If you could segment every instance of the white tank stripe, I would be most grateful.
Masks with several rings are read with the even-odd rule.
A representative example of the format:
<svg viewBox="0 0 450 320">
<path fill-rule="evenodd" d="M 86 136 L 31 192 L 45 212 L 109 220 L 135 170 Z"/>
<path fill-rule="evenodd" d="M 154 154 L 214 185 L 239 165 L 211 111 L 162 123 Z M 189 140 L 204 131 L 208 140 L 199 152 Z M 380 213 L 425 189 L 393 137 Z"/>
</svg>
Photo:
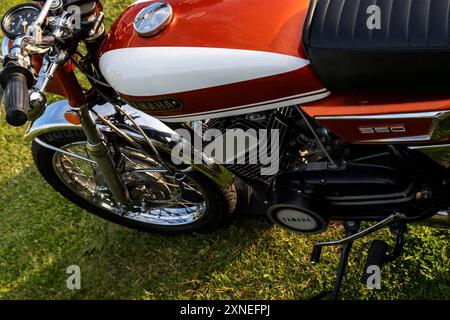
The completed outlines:
<svg viewBox="0 0 450 320">
<path fill-rule="evenodd" d="M 308 65 L 308 60 L 293 56 L 269 52 L 218 48 L 196 47 L 142 47 L 137 48 L 126 48 L 109 51 L 102 55 L 100 59 L 100 68 L 106 79 L 115 90 L 129 96 L 153 96 L 178 93 L 214 87 L 262 78 L 295 71 Z"/>
</svg>

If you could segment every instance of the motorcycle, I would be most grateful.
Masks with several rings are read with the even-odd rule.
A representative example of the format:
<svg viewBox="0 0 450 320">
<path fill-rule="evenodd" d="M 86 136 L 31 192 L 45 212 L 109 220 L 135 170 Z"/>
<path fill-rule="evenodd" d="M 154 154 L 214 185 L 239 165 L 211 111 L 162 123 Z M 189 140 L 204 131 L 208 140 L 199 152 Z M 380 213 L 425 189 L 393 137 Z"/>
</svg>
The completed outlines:
<svg viewBox="0 0 450 320">
<path fill-rule="evenodd" d="M 2 69 L 0 79 L 8 124 L 20 127 L 32 121 L 25 138 L 33 141 L 32 152 L 35 164 L 46 181 L 65 197 L 80 207 L 109 221 L 139 230 L 175 234 L 211 231 L 226 223 L 235 211 L 268 215 L 271 221 L 289 230 L 308 235 L 325 232 L 330 222 L 343 222 L 346 232 L 344 239 L 320 243 L 314 247 L 311 261 L 318 264 L 323 246 L 344 245 L 333 296 L 337 297 L 352 242 L 385 227 L 390 227 L 397 240 L 391 251 L 385 242 L 373 241 L 364 271 L 370 266 L 380 266 L 400 256 L 408 224 L 437 217 L 448 225 L 447 209 L 449 205 L 450 97 L 449 93 L 450 51 L 447 28 L 449 0 L 418 2 L 383 0 L 362 2 L 347 0 L 171 0 L 161 1 L 139 0 L 130 5 L 106 32 L 104 13 L 100 0 L 47 0 L 14 6 L 3 16 Z M 217 155 L 230 130 L 244 135 L 244 147 L 238 155 L 233 145 L 232 160 L 219 161 Z M 268 170 L 260 153 L 264 146 L 273 157 L 275 170 Z M 67 100 L 47 104 L 46 92 L 61 95 Z M 85 75 L 90 87 L 84 89 L 74 71 Z M 373 223 L 368 228 L 360 230 L 361 222 Z"/>
</svg>

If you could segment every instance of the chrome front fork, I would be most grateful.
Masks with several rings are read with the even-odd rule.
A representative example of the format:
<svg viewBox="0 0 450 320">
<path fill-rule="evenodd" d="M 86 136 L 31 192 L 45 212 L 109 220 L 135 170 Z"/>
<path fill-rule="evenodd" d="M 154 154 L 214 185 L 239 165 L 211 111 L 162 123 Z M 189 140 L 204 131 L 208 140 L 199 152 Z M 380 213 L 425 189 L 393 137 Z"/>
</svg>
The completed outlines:
<svg viewBox="0 0 450 320">
<path fill-rule="evenodd" d="M 103 138 L 102 134 L 97 127 L 93 118 L 87 106 L 80 109 L 81 125 L 87 138 L 87 151 L 91 158 L 96 161 L 97 167 L 100 171 L 106 185 L 109 189 L 114 199 L 120 207 L 127 204 L 129 200 L 129 193 L 113 161 L 108 147 Z"/>
</svg>

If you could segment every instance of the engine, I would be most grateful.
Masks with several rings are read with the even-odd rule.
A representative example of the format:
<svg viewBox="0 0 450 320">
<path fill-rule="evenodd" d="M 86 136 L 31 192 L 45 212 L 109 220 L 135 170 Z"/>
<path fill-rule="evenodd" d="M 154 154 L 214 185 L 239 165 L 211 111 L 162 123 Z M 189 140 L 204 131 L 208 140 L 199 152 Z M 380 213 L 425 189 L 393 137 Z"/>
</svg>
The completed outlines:
<svg viewBox="0 0 450 320">
<path fill-rule="evenodd" d="M 307 234 L 321 233 L 326 230 L 330 220 L 379 220 L 395 212 L 406 212 L 412 217 L 421 214 L 432 205 L 432 193 L 426 182 L 410 174 L 400 165 L 385 146 L 366 148 L 361 146 L 341 144 L 338 138 L 331 136 L 324 128 L 314 127 L 315 134 L 311 133 L 311 129 L 296 108 L 282 108 L 275 111 L 241 117 L 217 119 L 207 122 L 208 128 L 214 128 L 225 134 L 226 129 L 275 129 L 280 131 L 280 169 L 278 175 L 268 176 L 259 175 L 262 164 L 226 165 L 240 179 L 237 184 L 240 189 L 240 210 L 248 212 L 266 212 L 272 221 L 290 230 Z M 330 165 L 326 158 L 327 153 L 336 160 L 336 165 Z M 250 155 L 246 154 L 247 160 Z"/>
<path fill-rule="evenodd" d="M 421 191 L 413 177 L 405 175 L 401 171 L 388 167 L 376 165 L 349 163 L 344 163 L 338 168 L 330 167 L 326 162 L 311 163 L 297 171 L 284 173 L 277 178 L 270 194 L 270 206 L 267 211 L 271 220 L 289 229 L 306 233 L 319 233 L 325 231 L 329 220 L 376 220 L 381 216 L 386 216 L 395 212 L 401 212 L 412 211 L 414 204 L 424 199 L 417 199 L 417 194 Z"/>
<path fill-rule="evenodd" d="M 247 115 L 240 117 L 231 117 L 211 120 L 207 122 L 207 127 L 219 130 L 225 136 L 227 130 L 242 130 L 245 132 L 252 130 L 257 131 L 266 129 L 269 134 L 268 140 L 270 141 L 270 134 L 271 130 L 278 130 L 280 151 L 279 149 L 279 170 L 286 170 L 289 166 L 289 159 L 286 152 L 289 136 L 289 121 L 293 119 L 296 112 L 295 107 L 288 107 L 269 112 L 265 112 Z M 264 176 L 260 174 L 263 164 L 259 162 L 251 165 L 250 157 L 252 156 L 249 150 L 252 146 L 248 146 L 245 155 L 245 164 L 236 164 L 226 165 L 227 168 L 237 176 L 249 183 L 254 184 L 256 183 L 266 185 L 274 178 L 270 175 Z M 268 146 L 268 152 L 271 152 L 270 146 Z"/>
</svg>

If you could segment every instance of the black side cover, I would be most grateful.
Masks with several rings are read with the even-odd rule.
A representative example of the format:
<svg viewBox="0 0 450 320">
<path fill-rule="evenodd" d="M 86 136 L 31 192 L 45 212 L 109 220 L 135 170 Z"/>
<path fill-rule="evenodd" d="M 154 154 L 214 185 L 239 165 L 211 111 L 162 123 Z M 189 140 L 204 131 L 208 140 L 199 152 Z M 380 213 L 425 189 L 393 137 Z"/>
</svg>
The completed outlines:
<svg viewBox="0 0 450 320">
<path fill-rule="evenodd" d="M 317 74 L 326 87 L 333 90 L 361 89 L 420 90 L 424 91 L 450 89 L 450 41 L 449 37 L 450 21 L 450 0 L 312 0 L 303 33 L 303 43 L 307 54 Z"/>
</svg>

